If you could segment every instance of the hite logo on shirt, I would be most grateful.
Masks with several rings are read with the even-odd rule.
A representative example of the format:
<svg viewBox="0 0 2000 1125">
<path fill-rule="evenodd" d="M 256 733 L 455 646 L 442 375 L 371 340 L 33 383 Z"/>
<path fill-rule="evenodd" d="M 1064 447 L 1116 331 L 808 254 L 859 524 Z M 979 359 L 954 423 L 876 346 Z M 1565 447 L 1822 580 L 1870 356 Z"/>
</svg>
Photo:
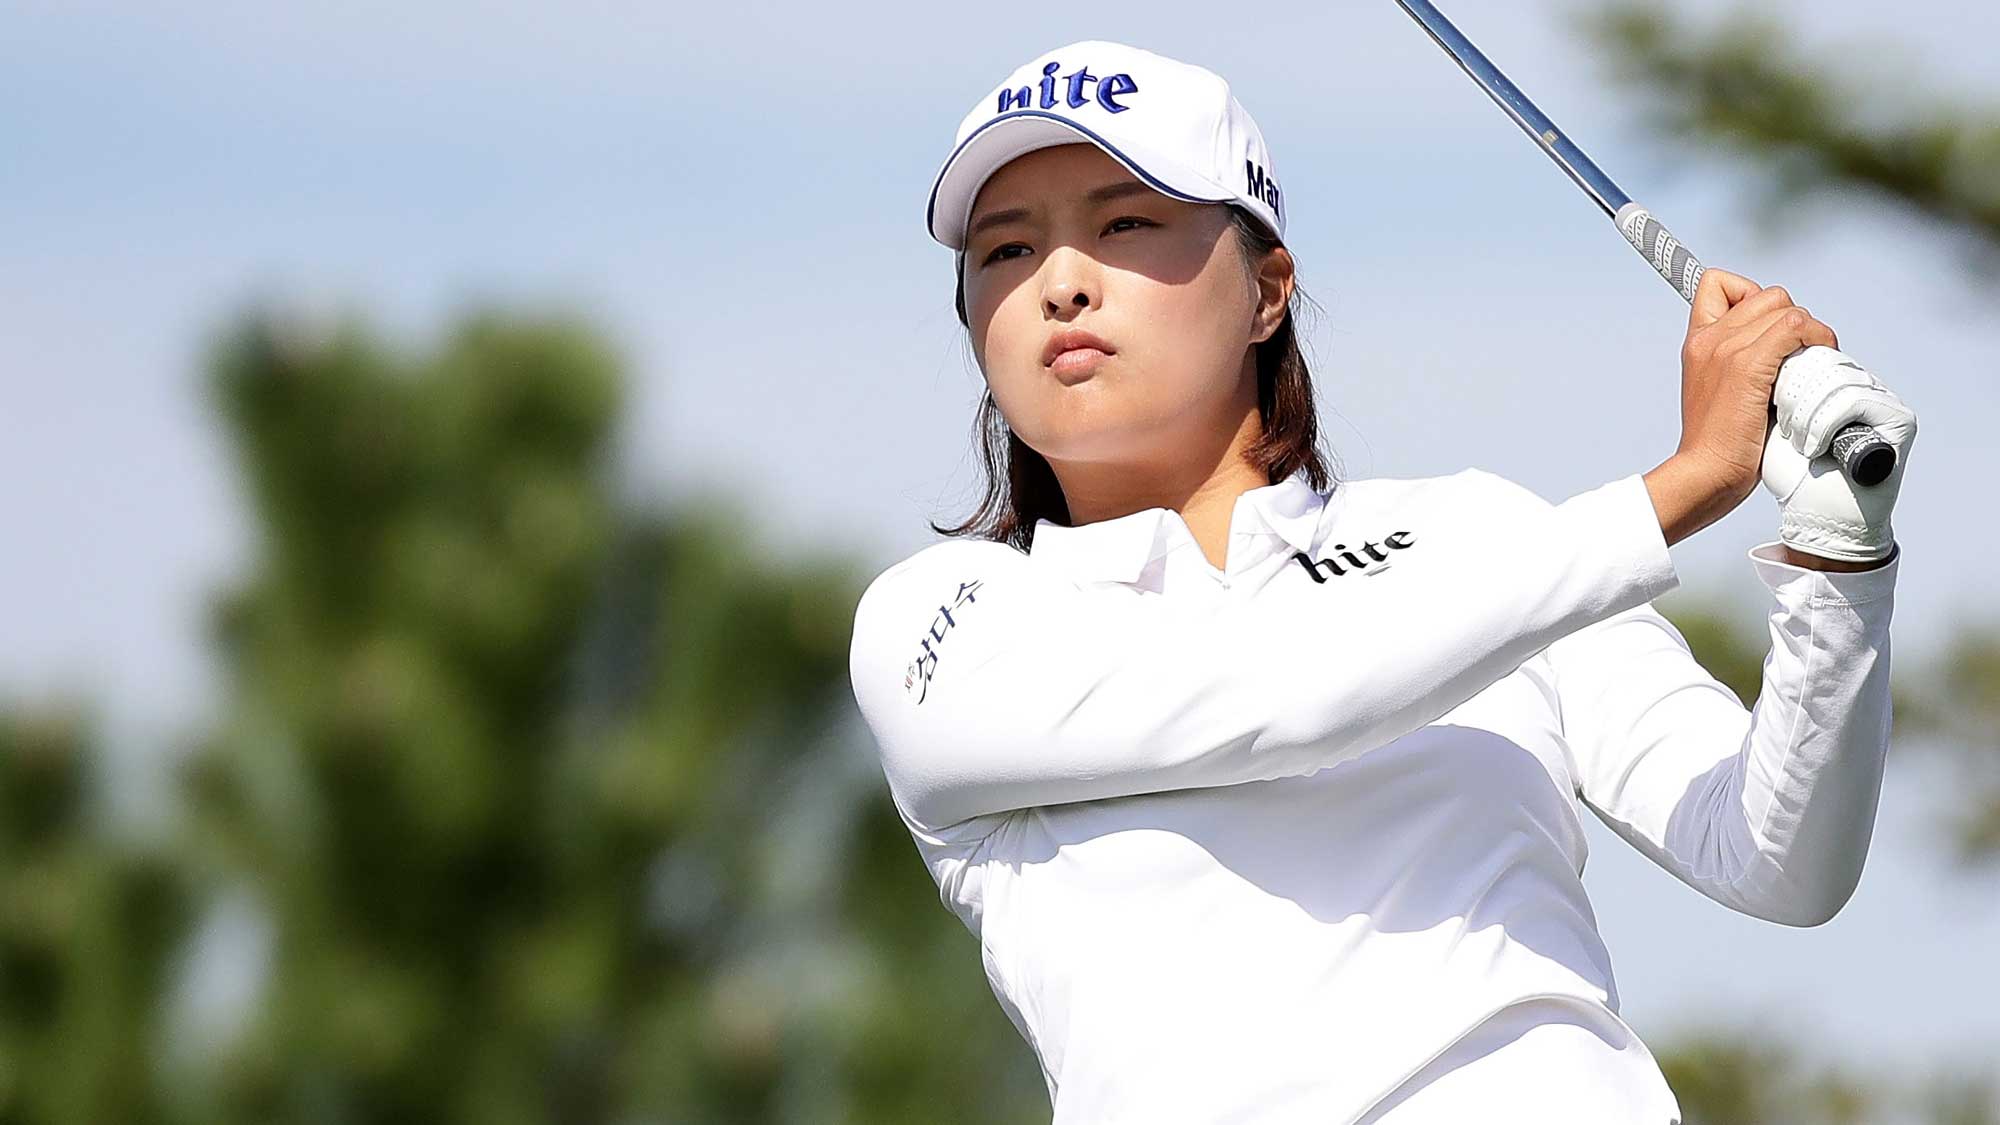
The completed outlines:
<svg viewBox="0 0 2000 1125">
<path fill-rule="evenodd" d="M 1319 569 L 1325 567 L 1333 577 L 1340 577 L 1350 573 L 1359 573 L 1369 576 L 1381 573 L 1392 566 L 1392 552 L 1408 549 L 1414 545 L 1414 534 L 1407 531 L 1398 531 L 1385 536 L 1379 547 L 1374 541 L 1366 541 L 1357 549 L 1351 549 L 1342 543 L 1332 544 L 1335 558 L 1315 561 L 1303 552 L 1294 552 L 1293 557 L 1313 578 L 1316 583 L 1325 583 L 1328 579 Z"/>
<path fill-rule="evenodd" d="M 918 690 L 917 704 L 921 704 L 927 696 L 928 686 L 939 662 L 939 650 L 957 621 L 952 612 L 968 603 L 976 603 L 976 592 L 983 584 L 983 580 L 975 580 L 969 583 L 961 583 L 951 606 L 940 605 L 926 635 L 919 639 L 921 654 L 907 666 L 904 684 L 906 691 Z"/>
</svg>

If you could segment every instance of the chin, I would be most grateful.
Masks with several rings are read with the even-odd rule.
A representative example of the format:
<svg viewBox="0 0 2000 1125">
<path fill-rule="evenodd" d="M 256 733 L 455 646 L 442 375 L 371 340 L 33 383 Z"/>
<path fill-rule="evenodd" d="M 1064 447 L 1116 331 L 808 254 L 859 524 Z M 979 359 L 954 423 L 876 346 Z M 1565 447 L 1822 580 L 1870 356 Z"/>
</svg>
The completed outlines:
<svg viewBox="0 0 2000 1125">
<path fill-rule="evenodd" d="M 1148 437 L 1152 430 L 1127 418 L 1121 418 L 1117 423 L 1085 424 L 1082 420 L 1071 418 L 1064 423 L 1042 431 L 1033 440 L 1023 433 L 1023 441 L 1051 462 L 1074 464 L 1105 464 L 1145 461 L 1147 452 L 1159 444 Z"/>
<path fill-rule="evenodd" d="M 1076 462 L 1098 462 L 1129 459 L 1131 455 L 1155 445 L 1164 432 L 1188 421 L 1186 404 L 1165 399 L 1153 388 L 1133 385 L 1112 371 L 1100 370 L 1067 385 L 1039 366 L 1032 381 L 1015 385 L 1016 390 L 1028 387 L 1028 394 L 995 395 L 1002 412 L 1021 439 L 1049 459 Z"/>
</svg>

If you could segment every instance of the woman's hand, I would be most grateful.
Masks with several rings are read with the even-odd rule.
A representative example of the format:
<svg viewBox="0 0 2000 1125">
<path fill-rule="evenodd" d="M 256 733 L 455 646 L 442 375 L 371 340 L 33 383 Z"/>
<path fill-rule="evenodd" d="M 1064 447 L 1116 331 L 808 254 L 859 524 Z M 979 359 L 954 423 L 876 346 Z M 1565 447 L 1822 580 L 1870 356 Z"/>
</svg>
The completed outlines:
<svg viewBox="0 0 2000 1125">
<path fill-rule="evenodd" d="M 1759 486 L 1761 461 L 1771 421 L 1771 402 L 1778 371 L 1787 357 L 1811 344 L 1839 347 L 1834 331 L 1795 303 L 1781 286 L 1763 287 L 1740 275 L 1712 268 L 1705 270 L 1692 305 L 1689 328 L 1682 352 L 1682 438 L 1674 455 L 1645 476 L 1667 543 L 1676 543 L 1732 511 Z"/>
</svg>

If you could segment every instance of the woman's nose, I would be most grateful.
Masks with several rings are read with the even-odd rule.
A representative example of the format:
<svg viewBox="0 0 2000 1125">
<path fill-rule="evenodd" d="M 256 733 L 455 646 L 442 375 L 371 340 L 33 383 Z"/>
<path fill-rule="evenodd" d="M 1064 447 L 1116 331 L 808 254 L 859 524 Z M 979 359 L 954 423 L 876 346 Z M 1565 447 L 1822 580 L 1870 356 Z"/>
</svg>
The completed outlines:
<svg viewBox="0 0 2000 1125">
<path fill-rule="evenodd" d="M 1064 249 L 1053 252 L 1047 267 L 1044 285 L 1044 311 L 1052 315 L 1061 313 L 1065 306 L 1088 308 L 1095 302 L 1095 283 L 1086 257 L 1072 250 Z"/>
<path fill-rule="evenodd" d="M 1091 299 L 1085 290 L 1077 289 L 1068 299 L 1067 303 L 1080 308 L 1090 307 Z M 1058 296 L 1053 296 L 1046 302 L 1048 306 L 1047 311 L 1053 314 L 1061 311 L 1064 303 Z"/>
</svg>

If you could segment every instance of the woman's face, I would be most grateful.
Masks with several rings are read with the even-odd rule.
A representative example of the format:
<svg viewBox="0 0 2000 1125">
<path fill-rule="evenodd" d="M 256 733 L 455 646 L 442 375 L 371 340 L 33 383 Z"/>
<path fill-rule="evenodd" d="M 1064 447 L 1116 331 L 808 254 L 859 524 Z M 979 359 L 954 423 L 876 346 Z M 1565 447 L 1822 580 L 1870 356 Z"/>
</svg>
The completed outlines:
<svg viewBox="0 0 2000 1125">
<path fill-rule="evenodd" d="M 1270 335 L 1282 318 L 1283 300 L 1260 311 L 1259 281 L 1242 263 L 1227 205 L 1186 203 L 1155 192 L 1092 143 L 1074 143 L 1039 149 L 1012 160 L 989 178 L 975 198 L 965 252 L 965 304 L 974 351 L 997 405 L 1018 437 L 1053 462 L 1143 462 L 1194 449 L 1204 435 L 1233 433 L 1256 400 L 1253 344 Z M 1043 362 L 1050 337 L 1073 328 L 1101 336 L 1113 352 L 1092 370 L 1066 371 Z M 1021 212 L 994 225 L 980 225 L 998 212 Z"/>
</svg>

